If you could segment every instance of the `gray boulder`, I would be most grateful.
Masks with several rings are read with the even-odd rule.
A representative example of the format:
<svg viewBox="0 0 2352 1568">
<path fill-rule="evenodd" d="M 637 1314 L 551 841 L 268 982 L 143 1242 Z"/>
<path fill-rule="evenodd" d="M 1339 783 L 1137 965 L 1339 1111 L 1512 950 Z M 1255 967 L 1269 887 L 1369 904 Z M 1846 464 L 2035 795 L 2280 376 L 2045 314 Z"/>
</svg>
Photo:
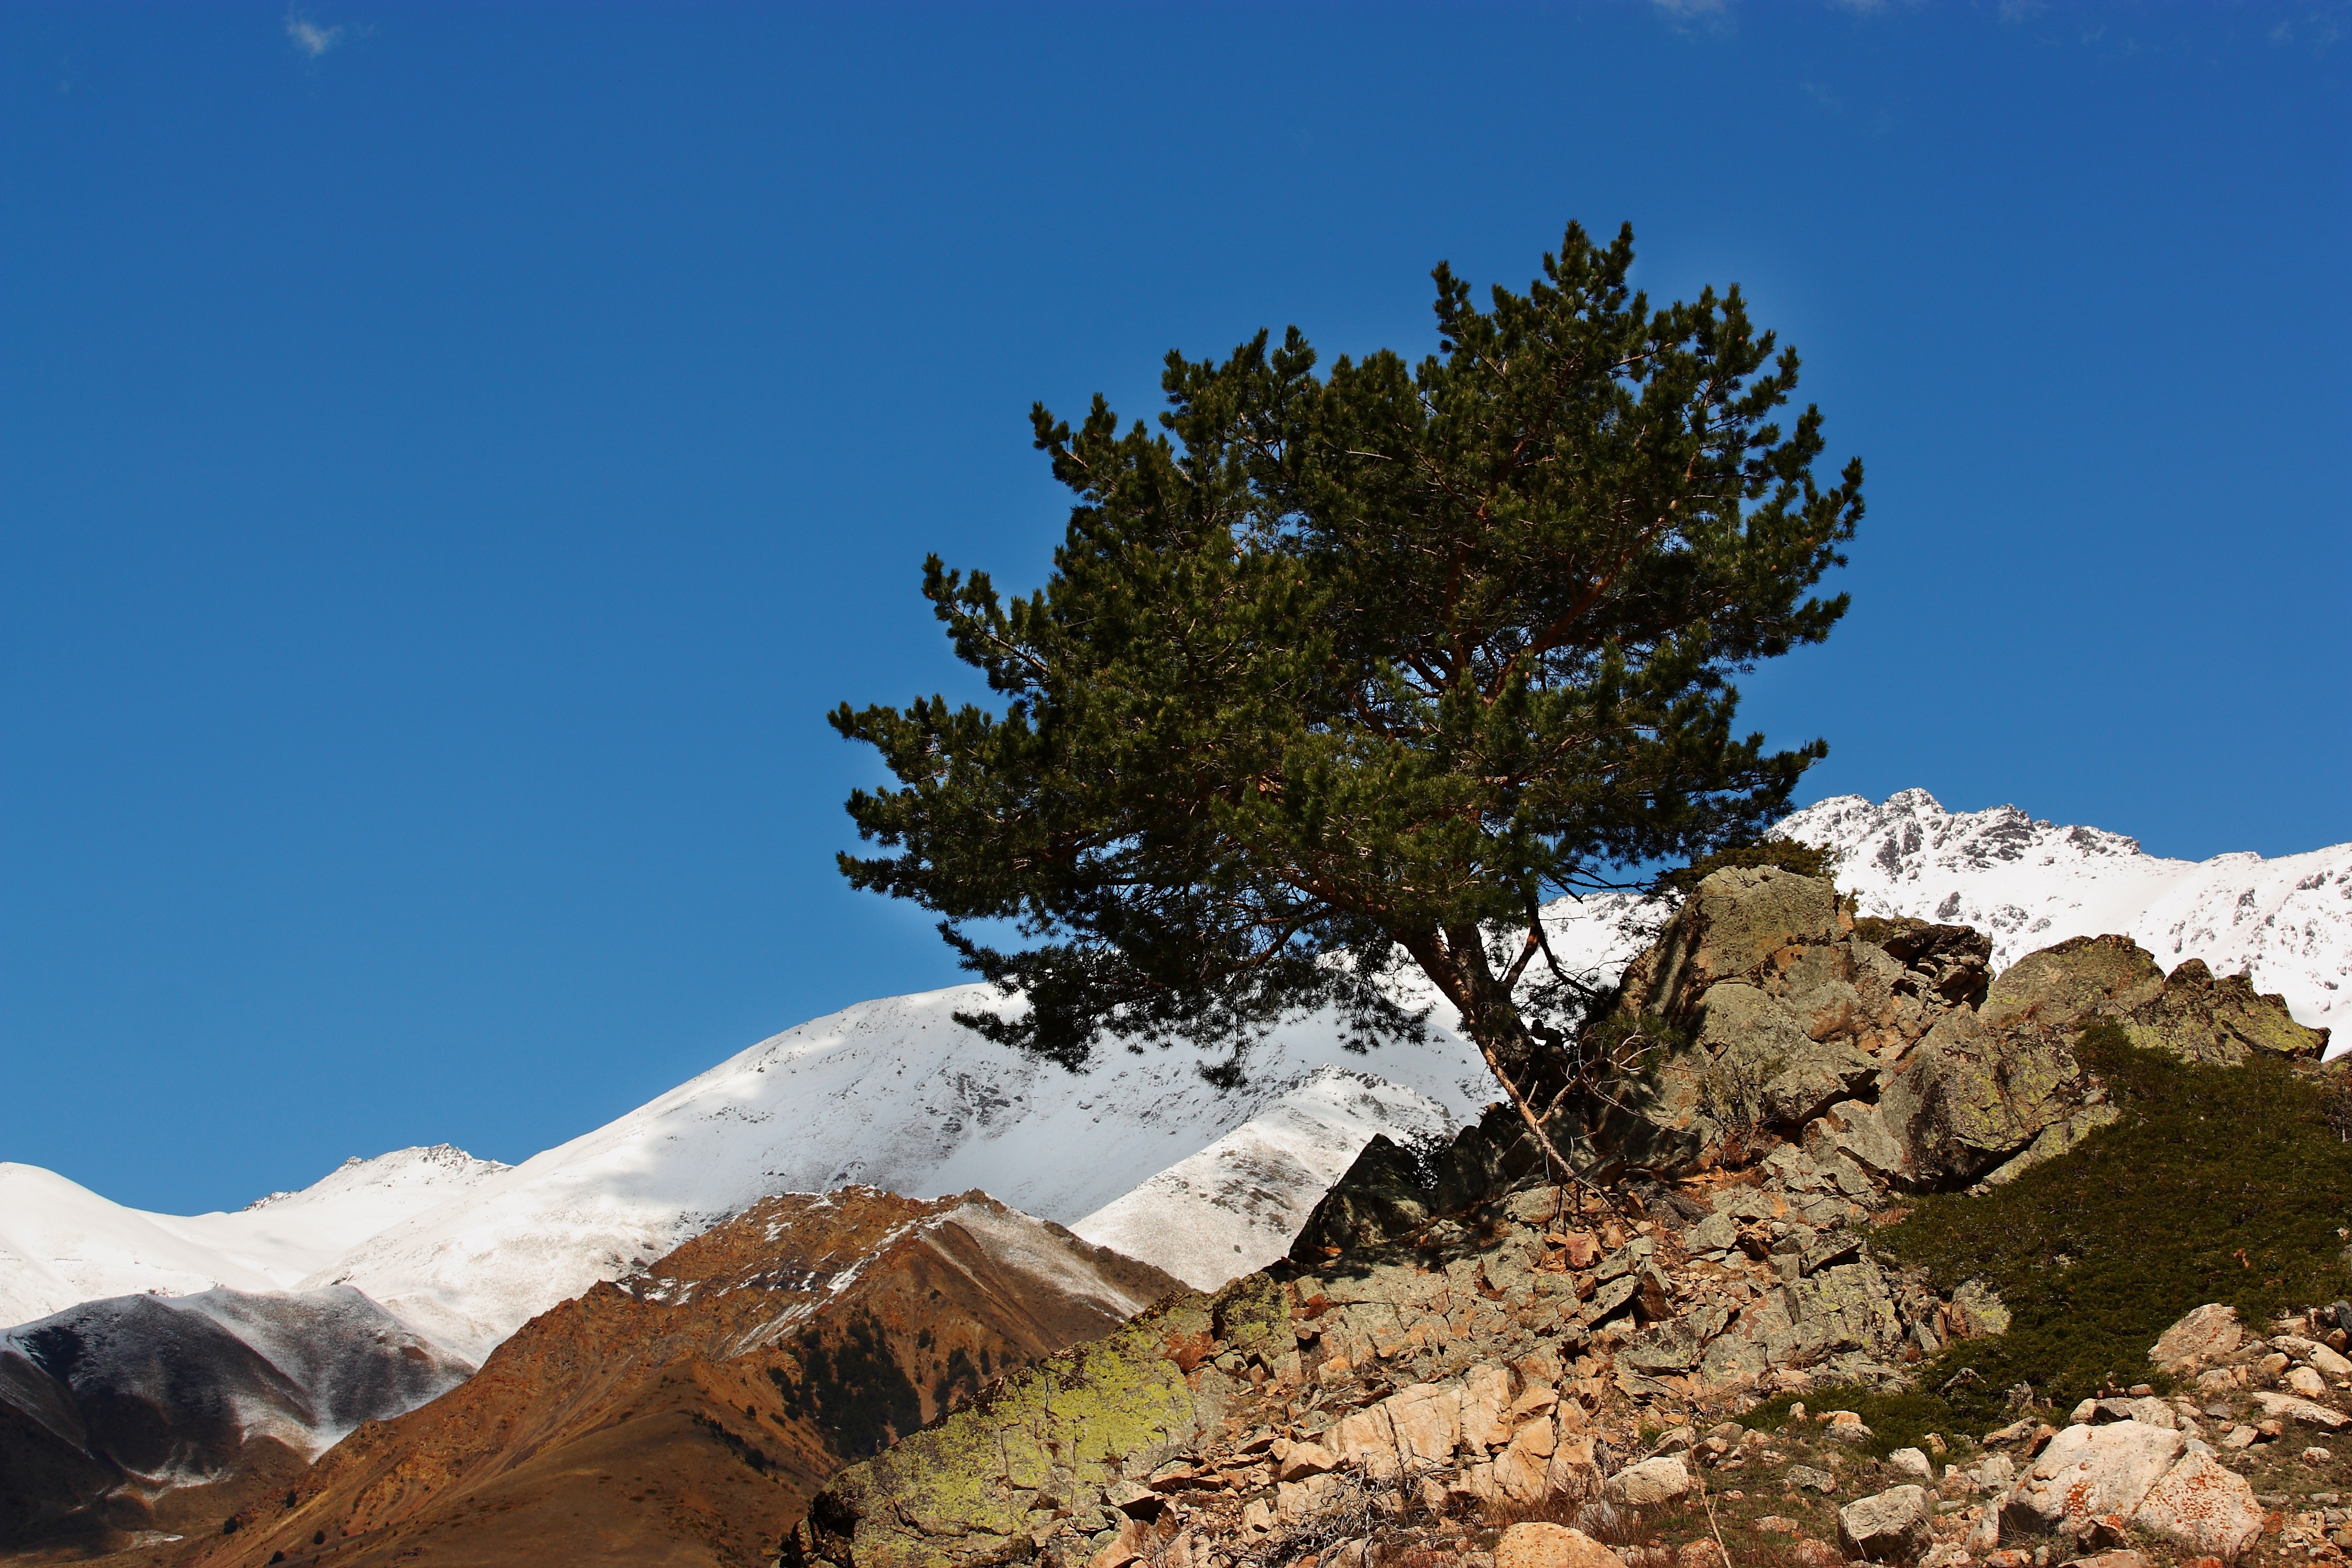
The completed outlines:
<svg viewBox="0 0 2352 1568">
<path fill-rule="evenodd" d="M 1702 880 L 1656 943 L 1627 969 L 1622 1005 L 1633 1010 L 1684 1018 L 1695 1013 L 1706 992 L 1719 982 L 1748 976 L 1780 950 L 1797 943 L 1831 942 L 1840 934 L 1834 889 L 1830 882 L 1769 868 L 1718 870 Z"/>
<path fill-rule="evenodd" d="M 1782 1001 L 1750 984 L 1729 981 L 1711 987 L 1705 995 L 1698 1047 L 1714 1059 L 1705 1077 L 1705 1099 L 1716 1121 L 1728 1126 L 1800 1126 L 1873 1081 L 1878 1066 L 1843 1038 L 1814 1039 L 1798 1015 Z"/>
<path fill-rule="evenodd" d="M 1908 1150 L 1914 1181 L 1927 1186 L 1966 1185 L 2029 1147 L 2045 1130 L 2066 1121 L 2081 1109 L 2084 1076 L 2072 1052 L 2056 1034 L 2036 1028 L 1993 1028 L 1965 1006 L 1946 1014 L 1895 1073 L 1879 1098 L 1879 1109 L 1888 1131 Z"/>
<path fill-rule="evenodd" d="M 1838 1510 L 1839 1544 L 1849 1558 L 1882 1563 L 1908 1565 L 1917 1561 L 1930 1545 L 1930 1509 L 1926 1489 L 1918 1485 L 1903 1485 L 1846 1505 Z"/>
</svg>

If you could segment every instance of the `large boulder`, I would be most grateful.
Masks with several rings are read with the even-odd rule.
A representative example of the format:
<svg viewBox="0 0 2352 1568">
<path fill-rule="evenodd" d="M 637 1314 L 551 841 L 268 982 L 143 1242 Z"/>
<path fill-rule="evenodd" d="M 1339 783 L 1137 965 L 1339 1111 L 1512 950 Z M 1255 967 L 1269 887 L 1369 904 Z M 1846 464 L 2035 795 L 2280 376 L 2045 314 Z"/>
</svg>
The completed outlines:
<svg viewBox="0 0 2352 1568">
<path fill-rule="evenodd" d="M 2069 1121 L 2082 1108 L 2083 1075 L 2072 1052 L 2056 1034 L 2040 1029 L 1988 1026 L 2004 973 L 1983 1017 L 1964 1006 L 1945 1015 L 1895 1074 L 1880 1096 L 1879 1109 L 1888 1129 L 1908 1150 L 1915 1180 L 1927 1186 L 1966 1185 L 2031 1146 L 2045 1130 Z"/>
<path fill-rule="evenodd" d="M 1850 1559 L 1893 1564 L 1911 1564 L 1924 1553 L 1930 1543 L 1930 1510 L 1927 1490 L 1918 1485 L 1903 1485 L 1842 1507 L 1838 1512 L 1839 1543 Z"/>
<path fill-rule="evenodd" d="M 1625 1568 L 1622 1559 L 1608 1548 L 1580 1531 L 1554 1523 L 1537 1521 L 1513 1525 L 1502 1533 L 1494 1551 L 1494 1568 Z"/>
<path fill-rule="evenodd" d="M 2255 1540 L 2264 1525 L 2264 1513 L 2248 1481 L 2202 1452 L 2187 1453 L 2150 1488 L 2130 1521 L 2142 1529 L 2170 1536 L 2194 1552 L 2234 1562 Z"/>
<path fill-rule="evenodd" d="M 1705 1076 L 1705 1097 L 1716 1121 L 1728 1126 L 1797 1128 L 1873 1081 L 1878 1065 L 1843 1037 L 1816 1038 L 1789 1005 L 1751 984 L 1727 981 L 1707 991 L 1697 1046 L 1714 1059 Z"/>
<path fill-rule="evenodd" d="M 1683 1459 L 1670 1456 L 1651 1458 L 1624 1468 L 1607 1480 L 1602 1495 L 1608 1501 L 1633 1507 L 1647 1507 L 1685 1496 L 1692 1488 L 1692 1479 Z"/>
<path fill-rule="evenodd" d="M 2238 1349 L 2246 1337 L 2234 1308 L 2219 1303 L 2200 1306 L 2164 1331 L 2149 1352 L 2149 1359 L 2168 1375 L 2182 1375 L 2216 1363 Z"/>
<path fill-rule="evenodd" d="M 1717 870 L 1701 881 L 1657 942 L 1628 968 L 1622 991 L 1626 1008 L 1683 1019 L 1695 1013 L 1706 990 L 1721 981 L 1746 977 L 1780 950 L 1793 944 L 1831 941 L 1840 934 L 1835 889 L 1830 882 L 1771 868 Z"/>
<path fill-rule="evenodd" d="M 2100 1016 L 2123 1016 L 2160 995 L 2165 978 L 2152 956 L 2124 935 L 2074 938 L 2025 955 L 1992 981 L 1979 1012 L 1983 1025 L 1992 1030 L 2004 1030 L 2029 1024 L 2049 1031 L 2072 1034 Z"/>
<path fill-rule="evenodd" d="M 2179 1431 L 2135 1421 L 2122 1421 L 2102 1426 L 2070 1426 L 2053 1436 L 2011 1494 L 2000 1513 L 2004 1539 L 2017 1531 L 2038 1534 L 2103 1515 L 2130 1516 L 2183 1454 L 2189 1439 Z"/>
</svg>

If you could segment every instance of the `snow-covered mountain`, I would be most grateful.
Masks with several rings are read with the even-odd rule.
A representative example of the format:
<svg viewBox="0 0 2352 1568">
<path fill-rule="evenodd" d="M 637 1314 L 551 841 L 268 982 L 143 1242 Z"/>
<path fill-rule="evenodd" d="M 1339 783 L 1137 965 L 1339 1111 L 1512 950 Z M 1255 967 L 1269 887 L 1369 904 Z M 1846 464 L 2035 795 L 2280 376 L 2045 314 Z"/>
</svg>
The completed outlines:
<svg viewBox="0 0 2352 1568">
<path fill-rule="evenodd" d="M 368 1160 L 352 1159 L 309 1189 L 270 1195 L 238 1212 L 178 1216 L 130 1209 L 40 1167 L 0 1162 L 0 1326 L 31 1321 L 82 1301 L 133 1294 L 186 1295 L 220 1287 L 245 1292 L 283 1291 L 379 1231 L 436 1205 L 507 1167 L 444 1145 L 400 1150 Z"/>
<path fill-rule="evenodd" d="M 1836 850 L 1838 886 L 1859 896 L 1861 912 L 1972 925 L 1992 936 L 1996 968 L 2073 936 L 2126 933 L 2168 970 L 2189 958 L 2202 959 L 2216 974 L 2248 973 L 2258 991 L 2280 993 L 2298 1022 L 2332 1028 L 2331 1059 L 2352 1047 L 2352 843 L 2273 859 L 2239 852 L 2196 862 L 2151 857 L 2132 838 L 2100 829 L 2036 821 L 2011 805 L 1969 813 L 1948 813 L 1927 791 L 1900 791 L 1880 805 L 1854 795 L 1824 800 L 1782 821 L 1774 834 Z"/>
<path fill-rule="evenodd" d="M 381 1307 L 353 1289 L 257 1293 L 214 1289 L 181 1296 L 132 1295 L 91 1300 L 0 1333 L 0 1399 L 26 1413 L 69 1448 L 104 1455 L 147 1479 L 201 1477 L 221 1469 L 250 1439 L 270 1437 L 309 1459 L 365 1421 L 395 1416 L 454 1387 L 475 1369 L 408 1331 Z"/>
<path fill-rule="evenodd" d="M 1293 1212 L 1314 1171 L 1341 1169 L 1375 1131 L 1407 1139 L 1461 1125 L 1488 1100 L 1488 1077 L 1474 1048 L 1440 1028 L 1426 1045 L 1349 1053 L 1333 1019 L 1312 1016 L 1288 1023 L 1246 1050 L 1244 1084 L 1220 1090 L 1196 1070 L 1209 1058 L 1192 1048 L 1108 1050 L 1090 1071 L 1075 1075 L 984 1039 L 952 1021 L 953 1012 L 998 1005 L 992 989 L 976 985 L 861 1004 L 767 1039 L 617 1121 L 494 1176 L 444 1205 L 383 1230 L 305 1281 L 305 1288 L 352 1284 L 454 1352 L 475 1361 L 533 1315 L 604 1279 L 622 1277 L 768 1193 L 824 1191 L 858 1182 L 919 1198 L 980 1188 L 1019 1210 L 1080 1227 L 1130 1191 L 1264 1117 L 1252 1140 L 1311 1151 L 1282 1189 Z M 1223 1278 L 1263 1265 L 1289 1241 L 1282 1199 L 1260 1201 L 1255 1221 L 1224 1226 L 1223 1246 L 1244 1245 Z M 1192 1240 L 1171 1226 L 1155 1237 L 1129 1235 L 1115 1214 L 1095 1226 L 1127 1237 L 1121 1249 L 1178 1273 L 1205 1274 Z"/>
</svg>

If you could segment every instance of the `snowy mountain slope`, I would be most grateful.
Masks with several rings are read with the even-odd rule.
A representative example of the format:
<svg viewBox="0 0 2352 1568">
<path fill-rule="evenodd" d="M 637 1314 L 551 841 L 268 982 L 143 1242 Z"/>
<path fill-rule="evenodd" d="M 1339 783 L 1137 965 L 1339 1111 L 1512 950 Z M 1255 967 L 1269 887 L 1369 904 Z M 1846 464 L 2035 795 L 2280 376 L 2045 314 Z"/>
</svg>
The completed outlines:
<svg viewBox="0 0 2352 1568">
<path fill-rule="evenodd" d="M 39 1167 L 0 1163 L 0 1325 L 28 1322 L 81 1301 L 132 1294 L 184 1295 L 222 1287 L 242 1291 L 280 1291 L 341 1256 L 377 1231 L 434 1207 L 505 1167 L 442 1145 L 397 1151 L 369 1160 L 352 1159 L 309 1189 L 273 1195 L 239 1212 L 176 1216 L 130 1209 Z"/>
<path fill-rule="evenodd" d="M 1451 1138 L 1463 1119 L 1444 1104 L 1367 1073 L 1325 1067 L 1247 1121 L 1069 1226 L 1084 1239 L 1148 1261 L 1200 1289 L 1213 1289 L 1237 1275 L 1261 1268 L 1284 1254 L 1316 1204 L 1376 1132 L 1402 1142 L 1429 1144 Z"/>
<path fill-rule="evenodd" d="M 1996 967 L 2071 937 L 2121 932 L 2152 952 L 2168 971 L 2189 957 L 2202 960 L 2218 974 L 2248 973 L 2258 991 L 2280 993 L 2299 1022 L 2332 1028 L 2331 1058 L 2352 1047 L 2352 843 L 2274 859 L 2239 852 L 2196 863 L 2148 856 L 2136 840 L 2100 829 L 2039 822 L 2010 805 L 1971 813 L 1948 813 L 1925 790 L 1900 791 L 1879 806 L 1852 795 L 1825 800 L 1786 818 L 1773 833 L 1837 850 L 1839 886 L 1858 895 L 1862 912 L 1973 925 L 1993 937 Z"/>
<path fill-rule="evenodd" d="M 953 1011 L 997 1005 L 992 990 L 975 985 L 862 1004 L 767 1039 L 617 1121 L 492 1177 L 445 1205 L 382 1232 L 304 1283 L 353 1285 L 458 1354 L 476 1361 L 530 1317 L 604 1279 L 619 1278 L 763 1195 L 866 1184 L 915 1197 L 981 1188 L 1011 1206 L 1065 1224 L 1087 1216 L 1266 1110 L 1326 1067 L 1375 1075 L 1406 1092 L 1389 1101 L 1410 1111 L 1412 1129 L 1471 1119 L 1489 1097 L 1487 1074 L 1471 1047 L 1438 1029 L 1428 1045 L 1349 1054 L 1331 1019 L 1313 1016 L 1282 1026 L 1246 1052 L 1244 1086 L 1220 1091 L 1195 1070 L 1212 1058 L 1188 1047 L 1109 1052 L 1080 1076 L 989 1042 L 953 1022 Z M 1375 1128 L 1366 1116 L 1328 1130 L 1336 1142 L 1316 1160 L 1342 1167 Z M 1158 1264 L 1158 1246 L 1136 1254 Z"/>
</svg>

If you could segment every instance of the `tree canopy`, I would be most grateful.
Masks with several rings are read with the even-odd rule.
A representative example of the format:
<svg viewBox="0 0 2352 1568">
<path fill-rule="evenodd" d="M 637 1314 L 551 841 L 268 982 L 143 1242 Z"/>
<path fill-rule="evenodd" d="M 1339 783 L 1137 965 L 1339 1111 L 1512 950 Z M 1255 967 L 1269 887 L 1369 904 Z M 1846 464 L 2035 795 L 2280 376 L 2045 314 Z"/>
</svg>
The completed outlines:
<svg viewBox="0 0 2352 1568">
<path fill-rule="evenodd" d="M 1828 635 L 1848 601 L 1811 594 L 1863 514 L 1859 459 L 1825 485 L 1819 410 L 1778 419 L 1798 382 L 1798 356 L 1750 322 L 1738 287 L 1656 309 L 1627 281 L 1635 258 L 1630 226 L 1603 247 L 1573 225 L 1525 294 L 1496 287 L 1484 310 L 1446 265 L 1434 268 L 1439 348 L 1415 364 L 1383 350 L 1323 374 L 1297 327 L 1276 344 L 1264 331 L 1221 361 L 1167 356 L 1159 430 L 1120 424 L 1099 395 L 1076 427 L 1034 408 L 1034 443 L 1076 498 L 1046 586 L 1007 601 L 986 575 L 926 561 L 922 588 L 961 658 L 984 672 L 1000 710 L 929 699 L 832 714 L 837 731 L 877 748 L 898 786 L 853 794 L 847 810 L 880 854 L 840 858 L 850 881 L 929 906 L 969 966 L 1029 1004 L 973 1026 L 1076 1068 L 1106 1035 L 1227 1040 L 1300 1006 L 1335 1002 L 1366 1038 L 1416 1033 L 1381 979 L 1410 964 L 1447 1000 L 1522 1110 L 1584 988 L 1549 955 L 1535 912 L 1552 895 L 1622 885 L 1627 866 L 1700 856 L 1751 837 L 1783 810 L 1822 742 L 1775 752 L 1734 728 L 1737 673 Z M 971 921 L 1009 922 L 1021 942 L 995 948 L 969 933 Z"/>
</svg>

